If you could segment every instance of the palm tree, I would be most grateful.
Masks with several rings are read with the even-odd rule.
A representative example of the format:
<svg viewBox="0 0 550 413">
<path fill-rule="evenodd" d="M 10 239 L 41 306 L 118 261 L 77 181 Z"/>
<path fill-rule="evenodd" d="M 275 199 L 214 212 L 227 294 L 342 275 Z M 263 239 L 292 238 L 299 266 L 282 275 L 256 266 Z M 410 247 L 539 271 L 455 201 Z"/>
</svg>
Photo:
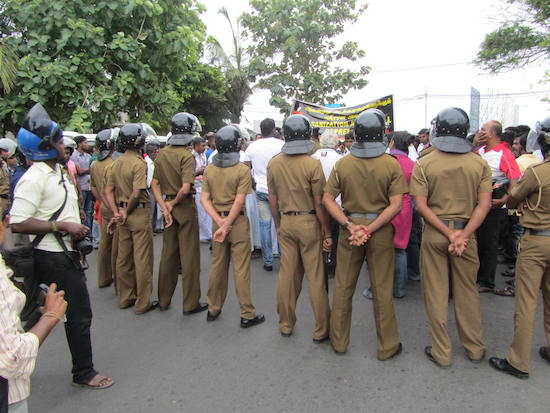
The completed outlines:
<svg viewBox="0 0 550 413">
<path fill-rule="evenodd" d="M 8 93 L 11 89 L 15 83 L 15 80 L 17 76 L 17 71 L 18 57 L 10 46 L 4 42 L 0 41 L 0 80 L 4 93 Z"/>
<path fill-rule="evenodd" d="M 253 93 L 253 88 L 250 84 L 249 80 L 248 67 L 245 62 L 246 58 L 246 51 L 242 46 L 241 41 L 240 18 L 233 24 L 226 7 L 222 7 L 218 12 L 226 18 L 229 24 L 231 31 L 233 47 L 233 52 L 229 55 L 224 51 L 220 44 L 216 39 L 212 38 L 210 40 L 211 64 L 219 63 L 224 74 L 227 80 L 227 90 L 225 94 L 227 108 L 231 115 L 231 123 L 240 123 L 241 114 L 248 97 Z"/>
</svg>

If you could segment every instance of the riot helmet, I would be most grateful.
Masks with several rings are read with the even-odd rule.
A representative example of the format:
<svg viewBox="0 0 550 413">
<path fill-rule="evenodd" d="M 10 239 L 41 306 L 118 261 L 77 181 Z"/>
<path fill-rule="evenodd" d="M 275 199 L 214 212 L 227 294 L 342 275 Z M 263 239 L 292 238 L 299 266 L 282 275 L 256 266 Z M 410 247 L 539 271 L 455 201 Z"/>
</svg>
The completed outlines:
<svg viewBox="0 0 550 413">
<path fill-rule="evenodd" d="M 385 114 L 378 109 L 371 108 L 360 113 L 355 122 L 353 129 L 355 140 L 350 149 L 351 154 L 360 158 L 375 158 L 384 154 L 387 148 L 387 141 L 385 136 L 386 126 Z"/>
<path fill-rule="evenodd" d="M 239 152 L 242 144 L 243 137 L 239 125 L 234 125 L 225 126 L 216 132 L 215 136 L 216 148 L 217 152 L 212 159 L 212 163 L 217 166 L 224 168 L 232 166 L 238 163 L 240 158 Z"/>
<path fill-rule="evenodd" d="M 29 159 L 33 161 L 42 161 L 57 158 L 58 154 L 57 150 L 55 146 L 62 138 L 62 131 L 57 123 L 51 120 L 47 112 L 41 104 L 37 103 L 28 112 L 22 126 L 18 132 L 17 136 L 18 144 L 23 154 Z"/>
<path fill-rule="evenodd" d="M 0 150 L 7 152 L 7 154 L 6 158 L 9 158 L 15 155 L 17 148 L 17 143 L 12 140 L 8 138 L 1 138 L 0 141 Z"/>
<path fill-rule="evenodd" d="M 145 142 L 145 134 L 142 125 L 138 123 L 128 123 L 121 127 L 119 133 L 119 137 L 118 141 L 122 149 L 140 149 L 144 146 Z"/>
<path fill-rule="evenodd" d="M 95 141 L 95 146 L 99 152 L 98 160 L 101 161 L 107 158 L 115 148 L 115 131 L 112 129 L 104 129 L 99 132 L 96 136 Z"/>
<path fill-rule="evenodd" d="M 171 120 L 171 135 L 167 142 L 169 145 L 180 146 L 185 146 L 189 144 L 195 136 L 199 129 L 202 130 L 196 116 L 186 112 L 180 112 L 173 116 Z"/>
<path fill-rule="evenodd" d="M 466 153 L 472 151 L 472 146 L 467 137 L 470 126 L 468 115 L 464 110 L 454 107 L 441 110 L 432 122 L 432 126 L 431 143 L 438 149 L 444 152 L 457 153 Z"/>
<path fill-rule="evenodd" d="M 218 153 L 222 153 L 239 152 L 242 143 L 242 139 L 241 134 L 239 129 L 233 125 L 228 125 L 230 126 L 225 126 L 216 132 L 215 136 L 216 148 L 218 151 Z"/>
<path fill-rule="evenodd" d="M 286 118 L 283 124 L 283 132 L 285 143 L 281 150 L 284 153 L 289 155 L 306 154 L 311 152 L 314 147 L 314 143 L 311 139 L 313 129 L 309 120 L 306 116 L 299 114 L 295 114 Z"/>
</svg>

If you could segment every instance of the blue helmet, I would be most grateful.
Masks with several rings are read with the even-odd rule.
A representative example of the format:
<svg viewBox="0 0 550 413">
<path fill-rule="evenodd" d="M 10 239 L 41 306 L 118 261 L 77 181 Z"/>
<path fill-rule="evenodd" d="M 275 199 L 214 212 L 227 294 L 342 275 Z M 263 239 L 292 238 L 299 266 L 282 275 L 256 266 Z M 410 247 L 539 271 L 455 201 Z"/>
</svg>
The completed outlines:
<svg viewBox="0 0 550 413">
<path fill-rule="evenodd" d="M 17 135 L 18 144 L 21 151 L 27 158 L 33 161 L 42 161 L 57 158 L 58 154 L 57 150 L 55 146 L 62 137 L 62 131 L 56 122 L 52 121 L 43 106 L 39 102 L 31 108 L 27 114 L 24 122 Z"/>
</svg>

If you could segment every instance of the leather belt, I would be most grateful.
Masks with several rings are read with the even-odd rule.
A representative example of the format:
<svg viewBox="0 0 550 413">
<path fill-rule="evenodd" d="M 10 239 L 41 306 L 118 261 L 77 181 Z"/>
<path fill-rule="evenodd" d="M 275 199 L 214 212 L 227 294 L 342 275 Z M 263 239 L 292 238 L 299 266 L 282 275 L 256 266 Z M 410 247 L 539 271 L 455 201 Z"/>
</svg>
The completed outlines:
<svg viewBox="0 0 550 413">
<path fill-rule="evenodd" d="M 140 208 L 148 208 L 149 206 L 149 204 L 141 202 L 141 203 L 136 204 L 135 208 L 137 209 Z M 126 202 L 119 202 L 119 207 L 123 207 L 121 208 L 127 207 L 128 203 Z"/>
<path fill-rule="evenodd" d="M 225 217 L 229 215 L 230 213 L 230 211 L 217 211 L 220 216 L 225 216 Z M 244 215 L 244 211 L 241 210 L 238 215 Z"/>
<path fill-rule="evenodd" d="M 550 237 L 550 230 L 543 230 L 539 231 L 539 230 L 528 229 L 530 235 L 541 236 L 545 236 Z"/>
<path fill-rule="evenodd" d="M 465 228 L 468 222 L 469 221 L 463 221 L 445 220 L 441 220 L 446 226 L 452 229 L 457 229 L 461 230 Z"/>
<path fill-rule="evenodd" d="M 349 213 L 348 216 L 355 218 L 363 218 L 371 220 L 375 220 L 379 215 L 380 214 L 370 213 L 363 214 L 361 213 Z"/>
<path fill-rule="evenodd" d="M 296 216 L 299 215 L 312 215 L 316 213 L 315 210 L 311 210 L 309 211 L 292 211 L 282 212 L 282 215 Z"/>
<path fill-rule="evenodd" d="M 176 198 L 176 195 L 165 195 L 165 200 L 172 200 Z"/>
</svg>

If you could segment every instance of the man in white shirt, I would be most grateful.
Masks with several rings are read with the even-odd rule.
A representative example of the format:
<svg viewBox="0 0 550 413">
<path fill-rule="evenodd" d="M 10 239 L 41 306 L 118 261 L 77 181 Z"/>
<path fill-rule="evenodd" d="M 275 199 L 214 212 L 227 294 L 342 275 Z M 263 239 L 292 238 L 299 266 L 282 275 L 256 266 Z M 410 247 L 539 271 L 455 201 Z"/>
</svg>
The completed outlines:
<svg viewBox="0 0 550 413">
<path fill-rule="evenodd" d="M 24 155 L 34 162 L 20 180 L 15 189 L 10 221 L 12 231 L 35 235 L 32 239 L 34 243 L 35 277 L 34 282 L 47 284 L 56 283 L 59 288 L 65 291 L 65 297 L 68 303 L 66 318 L 65 329 L 73 364 L 73 383 L 89 388 L 100 389 L 110 387 L 113 383 L 111 378 L 98 374 L 93 365 L 90 332 L 92 314 L 85 274 L 80 264 L 79 255 L 74 249 L 72 240 L 82 240 L 91 229 L 81 224 L 77 193 L 74 185 L 64 175 L 58 162 L 65 157 L 62 132 L 58 125 L 50 119 L 44 108 L 38 103 L 29 112 L 22 127 L 18 133 L 19 146 Z"/>
<path fill-rule="evenodd" d="M 323 172 L 327 181 L 337 161 L 344 157 L 335 150 L 339 143 L 338 134 L 333 130 L 327 129 L 321 134 L 320 143 L 320 148 L 312 156 L 320 161 L 322 166 Z M 336 264 L 337 249 L 339 230 L 339 224 L 329 214 L 329 225 L 333 242 L 331 250 L 325 260 L 325 270 L 329 278 L 333 277 L 335 272 Z M 339 196 L 335 199 L 337 204 L 341 206 L 341 197 Z"/>
<path fill-rule="evenodd" d="M 268 200 L 267 175 L 267 166 L 272 157 L 281 152 L 284 141 L 273 137 L 275 133 L 275 123 L 273 119 L 266 118 L 261 122 L 260 127 L 262 137 L 249 145 L 245 152 L 244 160 L 246 164 L 252 167 L 252 173 L 256 186 L 255 190 L 259 214 L 260 231 L 262 252 L 265 271 L 272 271 L 273 254 L 272 250 L 271 229 L 271 225 L 272 217 Z"/>
</svg>

